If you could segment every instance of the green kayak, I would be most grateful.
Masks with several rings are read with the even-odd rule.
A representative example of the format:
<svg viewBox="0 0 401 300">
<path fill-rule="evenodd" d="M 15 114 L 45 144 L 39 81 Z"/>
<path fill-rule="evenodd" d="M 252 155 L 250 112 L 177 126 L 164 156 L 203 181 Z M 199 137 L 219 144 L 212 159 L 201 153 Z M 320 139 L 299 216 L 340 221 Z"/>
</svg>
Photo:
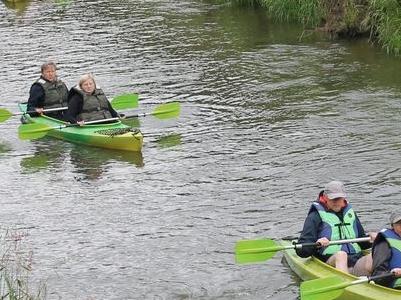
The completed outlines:
<svg viewBox="0 0 401 300">
<path fill-rule="evenodd" d="M 124 124 L 117 120 L 113 123 L 101 124 L 96 124 L 80 126 L 67 126 L 70 124 L 47 116 L 31 117 L 27 114 L 23 114 L 23 123 L 30 123 L 43 125 L 47 135 L 74 143 L 103 148 L 139 152 L 142 150 L 143 142 L 143 136 L 140 131 Z M 26 104 L 19 104 L 19 108 L 22 113 L 25 113 L 27 108 Z M 28 130 L 31 135 L 35 135 L 35 131 L 33 128 L 32 130 Z M 44 130 L 38 128 L 38 132 Z"/>
<path fill-rule="evenodd" d="M 356 280 L 359 278 L 349 274 L 347 274 L 334 268 L 314 257 L 306 258 L 302 258 L 297 255 L 294 249 L 287 249 L 283 251 L 285 259 L 292 270 L 303 280 L 309 280 L 336 276 L 341 278 L 343 282 L 351 282 Z M 343 289 L 343 293 L 336 299 L 351 300 L 401 300 L 401 291 L 392 289 L 369 283 L 360 283 L 362 284 L 353 285 Z M 292 244 L 288 241 L 283 241 L 279 243 L 284 246 L 288 246 Z"/>
</svg>

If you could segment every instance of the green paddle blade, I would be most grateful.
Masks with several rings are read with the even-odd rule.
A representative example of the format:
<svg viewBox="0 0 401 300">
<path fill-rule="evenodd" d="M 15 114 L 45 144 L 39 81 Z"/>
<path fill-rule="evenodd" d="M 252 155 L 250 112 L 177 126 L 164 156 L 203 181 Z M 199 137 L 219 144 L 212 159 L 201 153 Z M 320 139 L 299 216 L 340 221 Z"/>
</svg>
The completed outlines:
<svg viewBox="0 0 401 300">
<path fill-rule="evenodd" d="M 9 111 L 5 109 L 0 109 L 0 123 L 5 121 L 9 119 L 13 114 Z"/>
<path fill-rule="evenodd" d="M 138 101 L 139 97 L 138 94 L 126 93 L 128 94 L 123 94 L 116 97 L 112 99 L 111 104 L 114 109 L 117 110 L 129 109 L 138 107 Z"/>
<path fill-rule="evenodd" d="M 53 128 L 47 125 L 43 124 L 35 123 L 31 123 L 33 124 L 23 124 L 19 126 L 18 131 L 19 138 L 23 140 L 30 139 L 38 139 L 44 137 L 47 133 L 49 131 L 53 129 Z"/>
<path fill-rule="evenodd" d="M 178 102 L 172 102 L 168 103 L 162 104 L 156 107 L 151 114 L 157 118 L 162 119 L 166 119 L 178 117 L 180 113 L 180 103 Z"/>
<path fill-rule="evenodd" d="M 300 287 L 301 295 L 301 300 L 329 300 L 338 298 L 342 294 L 344 290 L 342 289 L 351 284 L 350 283 L 344 282 L 342 278 L 338 276 L 332 276 L 334 277 L 329 277 L 306 281 L 302 282 Z"/>
<path fill-rule="evenodd" d="M 236 262 L 241 264 L 244 263 L 250 263 L 263 261 L 267 260 L 271 258 L 275 255 L 277 251 L 285 249 L 284 247 L 277 244 L 274 240 L 268 239 L 261 239 L 259 240 L 244 240 L 236 242 L 235 252 L 235 256 Z"/>
</svg>

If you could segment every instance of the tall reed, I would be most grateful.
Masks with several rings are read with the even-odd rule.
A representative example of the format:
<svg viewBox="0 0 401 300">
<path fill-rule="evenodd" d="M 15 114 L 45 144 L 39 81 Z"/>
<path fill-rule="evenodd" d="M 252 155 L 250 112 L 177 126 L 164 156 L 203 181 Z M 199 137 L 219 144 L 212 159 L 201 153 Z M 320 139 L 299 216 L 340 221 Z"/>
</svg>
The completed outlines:
<svg viewBox="0 0 401 300">
<path fill-rule="evenodd" d="M 235 5 L 243 6 L 262 7 L 266 9 L 271 17 L 278 21 L 293 22 L 299 22 L 308 27 L 318 27 L 325 16 L 325 10 L 320 0 L 227 0 L 225 1 Z"/>
<path fill-rule="evenodd" d="M 28 233 L 19 230 L 5 229 L 0 228 L 0 299 L 17 300 L 37 300 L 46 298 L 46 287 L 44 284 L 40 284 L 37 292 L 31 292 L 30 274 L 32 270 L 32 251 L 28 250 L 22 242 L 28 235 Z"/>
<path fill-rule="evenodd" d="M 370 18 L 371 28 L 371 37 L 377 39 L 378 41 L 386 51 L 388 53 L 393 53 L 396 55 L 401 55 L 401 6 L 398 0 L 370 0 L 369 14 Z"/>
</svg>

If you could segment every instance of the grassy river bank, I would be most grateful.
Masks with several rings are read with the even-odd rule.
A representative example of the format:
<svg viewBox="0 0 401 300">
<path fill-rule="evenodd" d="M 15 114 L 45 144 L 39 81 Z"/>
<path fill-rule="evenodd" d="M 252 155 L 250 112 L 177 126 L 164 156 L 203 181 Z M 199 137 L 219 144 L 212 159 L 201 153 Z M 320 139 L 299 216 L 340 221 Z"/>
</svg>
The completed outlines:
<svg viewBox="0 0 401 300">
<path fill-rule="evenodd" d="M 399 1 L 395 0 L 221 0 L 235 5 L 248 6 L 256 6 L 265 8 L 271 17 L 277 21 L 284 22 L 298 22 L 303 25 L 305 30 L 315 30 L 325 32 L 334 38 L 350 38 L 369 37 L 369 41 L 382 47 L 388 54 L 401 55 L 401 5 Z"/>
</svg>

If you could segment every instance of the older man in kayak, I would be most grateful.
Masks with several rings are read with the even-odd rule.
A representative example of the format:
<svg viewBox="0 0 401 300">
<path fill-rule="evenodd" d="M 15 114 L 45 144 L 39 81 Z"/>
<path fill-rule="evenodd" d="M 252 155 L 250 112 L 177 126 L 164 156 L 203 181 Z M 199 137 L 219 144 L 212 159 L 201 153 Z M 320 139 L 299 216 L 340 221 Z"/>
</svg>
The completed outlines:
<svg viewBox="0 0 401 300">
<path fill-rule="evenodd" d="M 401 210 L 399 209 L 393 212 L 390 216 L 390 220 L 391 228 L 381 230 L 375 240 L 372 248 L 373 264 L 373 275 L 379 275 L 391 272 L 394 274 L 394 278 L 385 278 L 377 280 L 376 283 L 392 288 L 401 289 Z"/>
<path fill-rule="evenodd" d="M 68 89 L 64 82 L 57 78 L 57 68 L 55 63 L 50 61 L 45 63 L 41 66 L 41 76 L 32 85 L 30 89 L 27 110 L 33 118 L 44 113 L 46 109 L 65 108 L 67 107 L 67 103 Z M 63 119 L 63 109 L 51 112 L 47 112 L 46 115 L 59 119 Z"/>
<path fill-rule="evenodd" d="M 329 245 L 330 241 L 350 239 L 358 238 L 366 236 L 365 231 L 358 217 L 349 203 L 346 199 L 347 195 L 343 183 L 338 181 L 330 181 L 319 194 L 317 200 L 313 202 L 306 218 L 298 243 L 311 243 L 316 242 L 320 247 L 303 247 L 296 250 L 297 254 L 302 257 L 314 256 L 323 261 L 347 273 L 350 272 L 355 275 L 360 276 L 370 274 L 372 267 L 372 259 L 371 255 L 364 256 L 360 250 L 370 248 L 377 233 L 368 233 L 371 238 L 371 242 L 350 243 L 335 245 Z"/>
</svg>

